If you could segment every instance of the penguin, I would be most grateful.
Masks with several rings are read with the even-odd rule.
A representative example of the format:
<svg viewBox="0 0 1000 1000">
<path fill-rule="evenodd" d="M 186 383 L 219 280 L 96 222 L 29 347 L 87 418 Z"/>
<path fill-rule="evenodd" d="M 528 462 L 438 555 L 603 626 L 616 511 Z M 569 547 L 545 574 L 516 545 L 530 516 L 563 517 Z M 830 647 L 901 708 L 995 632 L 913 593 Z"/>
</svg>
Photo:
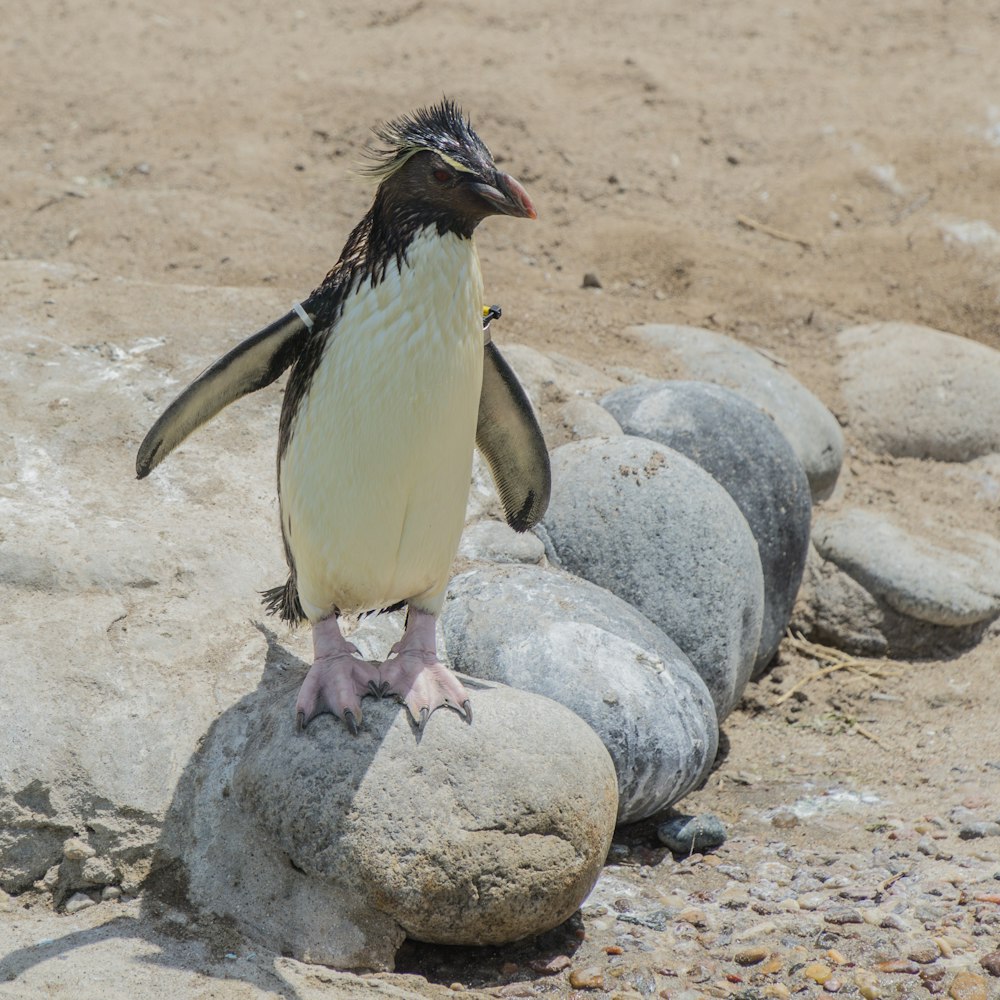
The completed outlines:
<svg viewBox="0 0 1000 1000">
<path fill-rule="evenodd" d="M 142 480 L 185 438 L 230 403 L 273 382 L 290 367 L 278 428 L 277 470 L 280 522 L 288 570 L 287 582 L 263 593 L 266 609 L 291 624 L 310 622 L 315 657 L 295 700 L 296 725 L 301 732 L 318 713 L 332 712 L 356 735 L 362 720 L 361 698 L 395 696 L 421 730 L 437 707 L 447 706 L 472 723 L 472 702 L 462 682 L 438 659 L 435 628 L 463 527 L 475 446 L 491 470 L 508 524 L 521 533 L 538 524 L 549 502 L 550 468 L 545 442 L 525 392 L 489 335 L 489 322 L 500 310 L 484 310 L 484 286 L 473 233 L 483 219 L 495 215 L 534 220 L 537 212 L 522 184 L 497 167 L 490 151 L 456 102 L 447 99 L 377 126 L 367 171 L 378 182 L 371 208 L 349 235 L 337 262 L 317 288 L 291 311 L 214 362 L 166 409 L 142 441 L 136 460 L 137 477 Z M 383 663 L 367 662 L 341 632 L 340 616 L 405 608 L 405 631 Z"/>
</svg>

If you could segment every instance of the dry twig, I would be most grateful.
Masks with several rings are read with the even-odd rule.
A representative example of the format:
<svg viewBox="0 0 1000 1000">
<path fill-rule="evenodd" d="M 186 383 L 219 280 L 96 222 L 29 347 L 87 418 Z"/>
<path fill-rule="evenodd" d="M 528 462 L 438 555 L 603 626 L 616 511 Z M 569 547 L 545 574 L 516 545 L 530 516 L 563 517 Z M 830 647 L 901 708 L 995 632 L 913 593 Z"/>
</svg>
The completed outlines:
<svg viewBox="0 0 1000 1000">
<path fill-rule="evenodd" d="M 842 670 L 847 670 L 870 678 L 890 676 L 881 664 L 852 657 L 839 650 L 808 641 L 800 634 L 789 633 L 787 640 L 790 646 L 798 652 L 812 657 L 819 662 L 827 661 L 828 665 L 806 676 L 777 698 L 775 705 L 780 705 L 812 681 L 822 676 Z M 877 742 L 879 741 L 869 733 L 862 733 Z"/>
<path fill-rule="evenodd" d="M 804 249 L 811 249 L 811 245 L 808 241 L 789 233 L 747 216 L 740 214 L 736 216 L 736 222 L 746 228 L 763 233 L 777 239 L 797 244 Z"/>
</svg>

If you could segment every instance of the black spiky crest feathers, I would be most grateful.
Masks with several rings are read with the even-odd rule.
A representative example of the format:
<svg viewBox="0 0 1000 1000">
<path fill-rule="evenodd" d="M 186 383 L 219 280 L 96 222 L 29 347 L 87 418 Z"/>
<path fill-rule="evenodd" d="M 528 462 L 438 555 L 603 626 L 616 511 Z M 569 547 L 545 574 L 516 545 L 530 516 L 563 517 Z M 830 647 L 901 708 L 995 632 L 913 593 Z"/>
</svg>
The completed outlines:
<svg viewBox="0 0 1000 1000">
<path fill-rule="evenodd" d="M 383 144 L 382 148 L 370 148 L 366 153 L 372 162 L 364 169 L 367 174 L 380 181 L 392 175 L 413 155 L 422 150 L 432 150 L 440 153 L 477 174 L 486 166 L 492 166 L 493 160 L 490 150 L 473 129 L 470 122 L 457 103 L 445 97 L 441 102 L 381 124 L 373 129 L 376 138 Z"/>
</svg>

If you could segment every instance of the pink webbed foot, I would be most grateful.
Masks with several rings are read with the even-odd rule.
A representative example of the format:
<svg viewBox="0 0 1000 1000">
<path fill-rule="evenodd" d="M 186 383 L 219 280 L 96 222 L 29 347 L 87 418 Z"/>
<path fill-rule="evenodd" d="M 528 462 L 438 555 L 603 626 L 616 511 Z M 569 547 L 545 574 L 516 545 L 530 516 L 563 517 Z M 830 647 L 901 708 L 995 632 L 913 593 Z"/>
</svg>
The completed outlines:
<svg viewBox="0 0 1000 1000">
<path fill-rule="evenodd" d="M 367 695 L 380 696 L 383 688 L 377 665 L 361 659 L 358 649 L 342 637 L 335 615 L 314 625 L 314 661 L 300 688 L 295 706 L 297 727 L 301 733 L 316 715 L 328 712 L 340 717 L 353 735 L 357 735 L 362 716 L 361 699 Z"/>
<path fill-rule="evenodd" d="M 439 707 L 451 707 L 471 723 L 472 717 L 471 701 L 464 687 L 455 675 L 438 660 L 436 650 L 435 620 L 433 615 L 410 608 L 408 612 L 406 630 L 402 639 L 393 647 L 392 654 L 379 668 L 384 695 L 393 694 L 403 702 L 415 723 L 422 729 L 431 714 Z"/>
</svg>

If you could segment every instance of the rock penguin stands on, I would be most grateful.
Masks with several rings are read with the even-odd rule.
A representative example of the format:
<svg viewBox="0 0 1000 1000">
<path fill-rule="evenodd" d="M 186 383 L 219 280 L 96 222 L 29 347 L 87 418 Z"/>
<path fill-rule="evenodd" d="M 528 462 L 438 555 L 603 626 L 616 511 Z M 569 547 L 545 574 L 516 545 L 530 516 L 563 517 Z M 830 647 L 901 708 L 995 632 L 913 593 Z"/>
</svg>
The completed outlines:
<svg viewBox="0 0 1000 1000">
<path fill-rule="evenodd" d="M 454 102 L 446 100 L 376 128 L 379 143 L 369 171 L 379 182 L 372 206 L 349 236 L 338 261 L 319 287 L 293 310 L 216 361 L 169 406 L 143 440 L 135 463 L 140 480 L 149 474 L 184 438 L 234 400 L 269 384 L 291 365 L 280 418 L 277 463 L 281 524 L 289 573 L 286 583 L 264 594 L 266 607 L 292 624 L 307 619 L 312 626 L 315 658 L 297 696 L 296 711 L 300 728 L 324 710 L 337 715 L 356 734 L 364 695 L 399 697 L 419 726 L 442 704 L 471 720 L 471 702 L 461 682 L 437 659 L 435 627 L 464 522 L 474 446 L 478 446 L 493 473 L 507 521 L 518 532 L 536 525 L 548 503 L 551 477 L 545 443 L 525 393 L 485 330 L 495 312 L 486 311 L 474 230 L 485 217 L 498 214 L 534 220 L 537 212 L 522 185 L 495 166 L 491 153 Z M 384 663 L 367 662 L 339 630 L 341 614 L 392 609 L 407 606 L 405 632 Z"/>
</svg>

